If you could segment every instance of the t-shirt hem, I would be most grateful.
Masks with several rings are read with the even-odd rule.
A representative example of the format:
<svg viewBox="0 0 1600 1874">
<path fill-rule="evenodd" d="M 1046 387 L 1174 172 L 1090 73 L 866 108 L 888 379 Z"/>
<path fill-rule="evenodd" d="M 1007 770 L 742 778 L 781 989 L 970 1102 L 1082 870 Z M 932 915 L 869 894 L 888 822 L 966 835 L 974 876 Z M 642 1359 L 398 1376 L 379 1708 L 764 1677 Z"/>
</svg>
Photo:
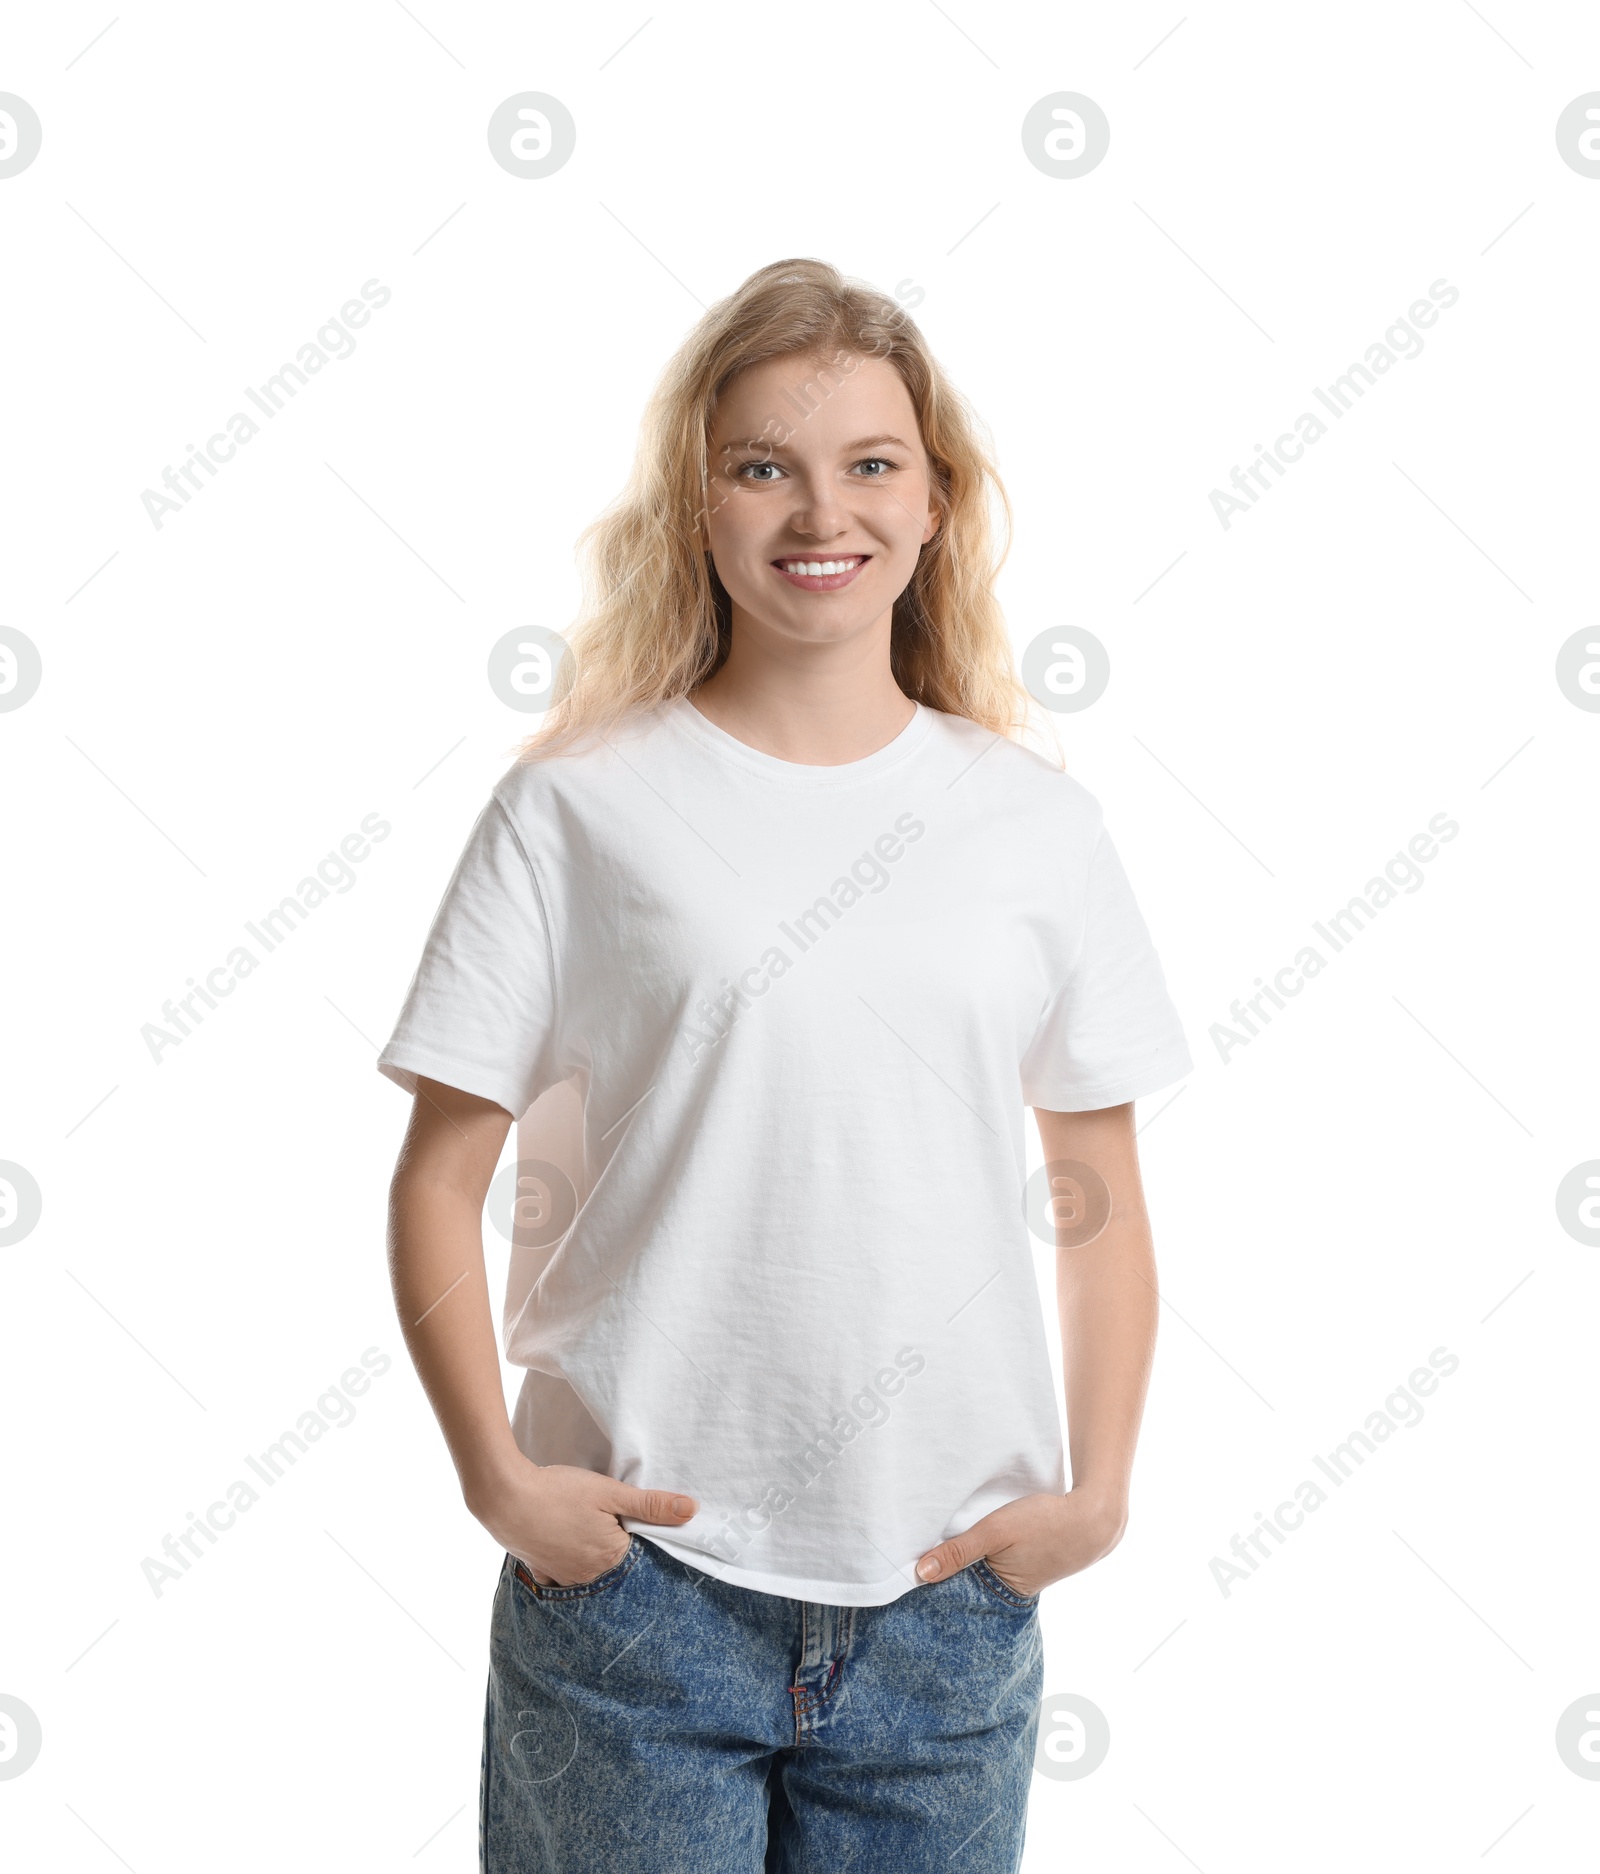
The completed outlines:
<svg viewBox="0 0 1600 1874">
<path fill-rule="evenodd" d="M 914 1577 L 915 1556 L 902 1569 L 875 1583 L 844 1582 L 832 1580 L 783 1576 L 736 1566 L 700 1550 L 663 1538 L 655 1526 L 646 1526 L 622 1516 L 621 1524 L 691 1567 L 728 1584 L 779 1597 L 835 1606 L 882 1606 L 923 1584 Z"/>
<path fill-rule="evenodd" d="M 409 1093 L 415 1093 L 417 1075 L 423 1076 L 493 1102 L 509 1113 L 514 1121 L 526 1112 L 532 1101 L 480 1064 L 468 1063 L 423 1049 L 387 1047 L 379 1056 L 377 1065 L 379 1072 Z"/>
<path fill-rule="evenodd" d="M 1024 1101 L 1029 1107 L 1066 1112 L 1091 1111 L 1127 1103 L 1160 1091 L 1193 1072 L 1194 1064 L 1187 1046 L 1163 1054 L 1142 1072 L 1084 1087 L 1061 1083 L 1035 1083 L 1024 1089 Z"/>
</svg>

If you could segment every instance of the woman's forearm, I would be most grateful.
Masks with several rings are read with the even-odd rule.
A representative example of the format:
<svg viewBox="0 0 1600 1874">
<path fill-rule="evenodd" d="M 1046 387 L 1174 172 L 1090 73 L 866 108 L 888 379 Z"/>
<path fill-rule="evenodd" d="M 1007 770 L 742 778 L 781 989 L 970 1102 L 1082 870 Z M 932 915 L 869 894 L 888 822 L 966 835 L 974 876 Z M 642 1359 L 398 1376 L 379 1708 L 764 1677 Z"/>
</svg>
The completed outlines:
<svg viewBox="0 0 1600 1874">
<path fill-rule="evenodd" d="M 402 1333 L 451 1454 L 467 1503 L 475 1506 L 520 1461 L 507 1413 L 482 1243 L 482 1204 L 510 1118 L 489 1102 L 429 1084 L 435 1100 L 421 1100 L 389 1193 L 389 1262 L 391 1282 Z"/>
<path fill-rule="evenodd" d="M 480 1220 L 453 1190 L 416 1179 L 398 1183 L 391 1196 L 390 1255 L 391 1282 L 402 1332 L 453 1459 L 465 1497 L 470 1503 L 516 1456 L 503 1390 L 482 1249 Z"/>
<path fill-rule="evenodd" d="M 1125 1521 L 1132 1468 L 1155 1346 L 1158 1307 L 1155 1266 L 1148 1221 L 1141 1201 L 1114 1215 L 1102 1235 L 1087 1245 L 1057 1250 L 1057 1284 L 1073 1489 L 1104 1500 Z"/>
<path fill-rule="evenodd" d="M 1103 1181 L 1110 1197 L 1110 1217 L 1100 1234 L 1085 1244 L 1057 1247 L 1057 1293 L 1073 1491 L 1103 1499 L 1119 1525 L 1125 1519 L 1132 1467 L 1153 1358 L 1159 1302 L 1151 1232 L 1140 1179 L 1131 1103 L 1123 1106 L 1079 1113 L 1037 1112 L 1046 1162 L 1071 1162 Z"/>
</svg>

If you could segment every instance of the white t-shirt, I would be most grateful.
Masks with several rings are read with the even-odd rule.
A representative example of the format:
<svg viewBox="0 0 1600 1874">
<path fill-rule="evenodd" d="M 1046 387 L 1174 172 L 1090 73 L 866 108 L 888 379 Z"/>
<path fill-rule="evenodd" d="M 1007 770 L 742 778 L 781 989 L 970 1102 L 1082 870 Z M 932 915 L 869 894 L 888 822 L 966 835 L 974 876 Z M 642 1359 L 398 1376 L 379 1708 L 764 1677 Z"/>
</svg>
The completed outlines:
<svg viewBox="0 0 1600 1874">
<path fill-rule="evenodd" d="M 925 705 L 883 749 L 840 766 L 794 764 L 743 745 L 680 696 L 579 751 L 513 767 L 494 788 L 446 891 L 381 1070 L 409 1090 L 419 1074 L 495 1101 L 518 1119 L 523 1198 L 503 1318 L 507 1359 L 528 1369 L 513 1421 L 519 1448 L 536 1464 L 567 1463 L 698 1499 L 694 1520 L 671 1531 L 625 1518 L 623 1524 L 711 1575 L 755 1590 L 837 1605 L 883 1605 L 912 1588 L 919 1555 L 1019 1495 L 1065 1490 L 1062 1435 L 1024 1199 L 1024 1105 L 1067 1111 L 1113 1106 L 1166 1087 L 1193 1066 L 1158 960 L 1093 796 L 1021 745 Z"/>
</svg>

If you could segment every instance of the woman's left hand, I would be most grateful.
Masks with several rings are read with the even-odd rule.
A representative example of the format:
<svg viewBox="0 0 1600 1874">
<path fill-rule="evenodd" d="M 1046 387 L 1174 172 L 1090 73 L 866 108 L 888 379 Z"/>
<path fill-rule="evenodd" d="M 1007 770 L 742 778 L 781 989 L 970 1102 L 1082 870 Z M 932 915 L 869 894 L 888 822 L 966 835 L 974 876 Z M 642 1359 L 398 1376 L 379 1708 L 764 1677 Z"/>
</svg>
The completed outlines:
<svg viewBox="0 0 1600 1874">
<path fill-rule="evenodd" d="M 1121 1538 L 1126 1520 L 1125 1508 L 1115 1500 L 1072 1490 L 1065 1495 L 1039 1494 L 1019 1498 L 990 1513 L 958 1536 L 936 1545 L 919 1560 L 915 1572 L 923 1582 L 944 1579 L 982 1557 L 998 1577 L 1017 1593 L 1031 1598 L 1052 1582 L 1083 1570 L 1109 1552 Z"/>
</svg>

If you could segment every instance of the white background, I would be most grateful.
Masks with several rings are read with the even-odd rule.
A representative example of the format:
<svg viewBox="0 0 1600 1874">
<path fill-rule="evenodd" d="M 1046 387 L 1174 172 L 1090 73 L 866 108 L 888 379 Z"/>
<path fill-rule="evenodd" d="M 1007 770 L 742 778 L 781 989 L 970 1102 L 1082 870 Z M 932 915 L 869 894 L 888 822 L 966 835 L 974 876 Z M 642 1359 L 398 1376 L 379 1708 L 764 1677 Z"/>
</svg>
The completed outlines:
<svg viewBox="0 0 1600 1874">
<path fill-rule="evenodd" d="M 1593 1331 L 1598 1256 L 1559 1225 L 1557 1183 L 1596 1155 L 1593 782 L 1599 722 L 1558 690 L 1556 651 L 1591 624 L 1599 188 L 1557 155 L 1556 116 L 1600 81 L 1600 17 L 1575 5 L 1106 6 L 1063 15 L 1015 6 L 406 7 L 384 4 L 253 8 L 50 6 L 12 18 L 0 81 L 43 120 L 39 159 L 1 185 L 8 622 L 40 647 L 42 688 L 0 723 L 9 895 L 0 1152 L 39 1180 L 43 1221 L 0 1255 L 6 1531 L 0 1689 L 39 1714 L 43 1752 L 0 1796 L 11 1867 L 475 1869 L 478 1760 L 495 1544 L 469 1517 L 394 1323 L 383 1257 L 383 1202 L 406 1103 L 373 1069 L 446 878 L 485 793 L 531 725 L 489 690 L 488 647 L 517 625 L 571 622 L 575 534 L 621 486 L 647 390 L 698 311 L 771 259 L 814 253 L 889 290 L 912 281 L 922 330 L 991 427 L 1018 524 L 1002 588 L 1017 645 L 1071 622 L 1109 647 L 1110 690 L 1062 725 L 1072 771 L 1102 800 L 1188 1029 L 1198 1071 L 1139 1115 L 1166 1304 L 1127 1537 L 1110 1559 L 1046 1593 L 1047 1684 L 1105 1712 L 1112 1750 L 1089 1778 L 1033 1781 L 1027 1869 L 1564 1869 L 1591 1865 L 1600 1790 L 1557 1756 L 1557 1717 L 1596 1689 Z M 394 828 L 332 900 L 157 1066 L 140 1031 L 371 812 Z M 372 1345 L 395 1364 L 335 1430 L 158 1599 L 140 1566 Z M 1461 826 L 1424 875 L 1250 1044 L 1223 1061 L 1208 1032 L 1441 811 Z M 1209 1567 L 1439 1346 L 1460 1359 L 1427 1408 L 1226 1598 Z M 155 529 L 140 498 L 374 277 L 393 300 L 184 510 Z M 1249 513 L 1223 530 L 1208 499 L 1440 278 L 1460 300 Z M 526 89 L 554 93 L 577 120 L 576 155 L 546 180 L 516 180 L 489 158 L 489 113 Z M 1055 90 L 1087 93 L 1111 120 L 1107 160 L 1076 181 L 1042 175 L 1021 148 L 1023 114 Z"/>
</svg>

